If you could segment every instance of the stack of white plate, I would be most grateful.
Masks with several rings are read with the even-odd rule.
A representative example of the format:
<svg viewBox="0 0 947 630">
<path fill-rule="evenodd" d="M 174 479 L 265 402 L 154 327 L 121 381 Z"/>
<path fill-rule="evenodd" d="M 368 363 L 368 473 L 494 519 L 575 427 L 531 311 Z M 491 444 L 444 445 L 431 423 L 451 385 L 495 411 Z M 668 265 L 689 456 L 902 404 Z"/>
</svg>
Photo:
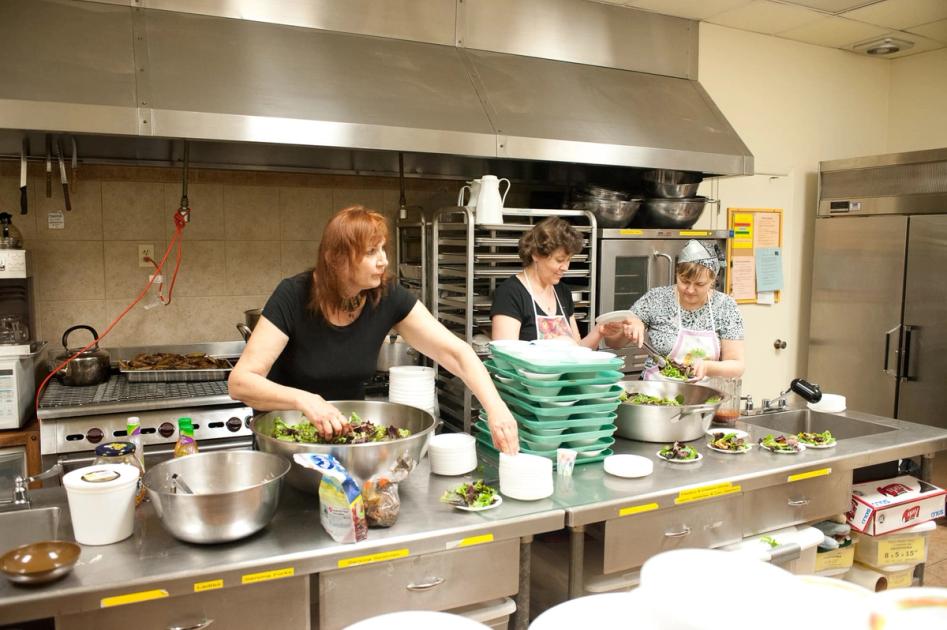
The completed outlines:
<svg viewBox="0 0 947 630">
<path fill-rule="evenodd" d="M 389 369 L 389 401 L 413 406 L 427 411 L 436 417 L 439 416 L 435 385 L 435 373 L 434 368 L 422 366 L 396 366 Z"/>
<path fill-rule="evenodd" d="M 431 471 L 436 474 L 449 476 L 465 474 L 477 468 L 476 441 L 474 437 L 465 433 L 445 433 L 432 436 L 429 443 L 429 450 L 431 465 Z"/>
<path fill-rule="evenodd" d="M 514 499 L 526 501 L 541 499 L 553 495 L 553 462 L 547 458 L 522 453 L 512 456 L 501 453 L 499 469 L 500 487 L 501 494 Z"/>
</svg>

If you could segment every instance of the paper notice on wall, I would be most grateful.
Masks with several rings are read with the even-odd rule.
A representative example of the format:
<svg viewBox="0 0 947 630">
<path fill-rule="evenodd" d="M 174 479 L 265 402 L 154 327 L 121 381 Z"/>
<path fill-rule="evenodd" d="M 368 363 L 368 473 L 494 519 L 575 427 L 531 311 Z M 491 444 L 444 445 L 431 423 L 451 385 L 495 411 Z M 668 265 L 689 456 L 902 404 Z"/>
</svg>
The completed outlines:
<svg viewBox="0 0 947 630">
<path fill-rule="evenodd" d="M 754 215 L 750 213 L 736 213 L 733 219 L 733 226 L 734 234 L 732 240 L 732 247 L 735 249 L 753 249 Z"/>
<path fill-rule="evenodd" d="M 731 295 L 736 300 L 752 300 L 756 298 L 754 257 L 750 256 L 742 256 L 732 258 L 731 277 Z"/>
<path fill-rule="evenodd" d="M 756 214 L 755 220 L 754 243 L 754 248 L 774 248 L 780 246 L 779 238 L 780 226 L 780 215 L 776 213 L 761 212 Z"/>
<path fill-rule="evenodd" d="M 49 230 L 60 229 L 64 229 L 65 225 L 65 218 L 62 211 L 53 211 L 48 213 L 47 221 L 48 220 L 47 226 Z"/>
<path fill-rule="evenodd" d="M 756 299 L 756 303 L 762 305 L 775 305 L 775 297 L 776 293 L 773 291 L 763 291 L 757 293 Z"/>
<path fill-rule="evenodd" d="M 755 250 L 756 270 L 756 289 L 759 291 L 776 291 L 783 289 L 783 282 L 781 256 L 781 248 L 758 248 Z"/>
</svg>

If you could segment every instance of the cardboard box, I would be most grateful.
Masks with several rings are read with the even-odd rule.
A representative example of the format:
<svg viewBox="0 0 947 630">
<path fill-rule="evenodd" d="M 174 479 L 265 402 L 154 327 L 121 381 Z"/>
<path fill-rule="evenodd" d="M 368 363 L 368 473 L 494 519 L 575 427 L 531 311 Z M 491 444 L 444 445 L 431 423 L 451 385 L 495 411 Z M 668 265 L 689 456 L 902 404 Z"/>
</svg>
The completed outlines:
<svg viewBox="0 0 947 630">
<path fill-rule="evenodd" d="M 879 535 L 905 529 L 944 516 L 945 512 L 945 490 L 910 476 L 901 476 L 890 479 L 853 485 L 851 510 L 847 514 L 848 522 L 855 531 L 871 535 Z"/>
</svg>

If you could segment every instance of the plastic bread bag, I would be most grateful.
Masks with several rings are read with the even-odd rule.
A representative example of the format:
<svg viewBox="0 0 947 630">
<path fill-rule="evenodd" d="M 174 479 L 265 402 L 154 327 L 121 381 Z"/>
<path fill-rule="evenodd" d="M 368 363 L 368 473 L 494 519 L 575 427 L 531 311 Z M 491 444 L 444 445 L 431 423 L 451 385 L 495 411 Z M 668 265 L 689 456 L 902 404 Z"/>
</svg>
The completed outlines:
<svg viewBox="0 0 947 630">
<path fill-rule="evenodd" d="M 358 485 L 341 464 L 332 455 L 312 454 L 294 454 L 294 461 L 305 468 L 319 471 L 322 475 L 319 487 L 320 513 L 320 521 L 323 527 L 336 542 L 345 543 L 354 543 L 366 539 L 368 526 L 365 514 L 364 503 Z"/>
<path fill-rule="evenodd" d="M 367 481 L 363 484 L 362 491 L 367 519 L 369 527 L 375 527 L 382 528 L 394 525 L 400 512 L 400 499 L 397 484 L 384 478 L 373 481 Z"/>
</svg>

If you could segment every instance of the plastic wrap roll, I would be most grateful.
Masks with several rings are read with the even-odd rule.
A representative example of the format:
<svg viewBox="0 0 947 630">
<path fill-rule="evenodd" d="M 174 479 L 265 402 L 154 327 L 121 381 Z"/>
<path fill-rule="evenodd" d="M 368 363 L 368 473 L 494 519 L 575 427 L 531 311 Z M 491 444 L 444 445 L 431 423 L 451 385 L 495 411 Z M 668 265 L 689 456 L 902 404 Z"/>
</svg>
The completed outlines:
<svg viewBox="0 0 947 630">
<path fill-rule="evenodd" d="M 887 590 L 888 584 L 886 575 L 856 562 L 845 577 L 845 581 L 849 581 L 864 587 L 874 592 L 879 592 Z"/>
</svg>

